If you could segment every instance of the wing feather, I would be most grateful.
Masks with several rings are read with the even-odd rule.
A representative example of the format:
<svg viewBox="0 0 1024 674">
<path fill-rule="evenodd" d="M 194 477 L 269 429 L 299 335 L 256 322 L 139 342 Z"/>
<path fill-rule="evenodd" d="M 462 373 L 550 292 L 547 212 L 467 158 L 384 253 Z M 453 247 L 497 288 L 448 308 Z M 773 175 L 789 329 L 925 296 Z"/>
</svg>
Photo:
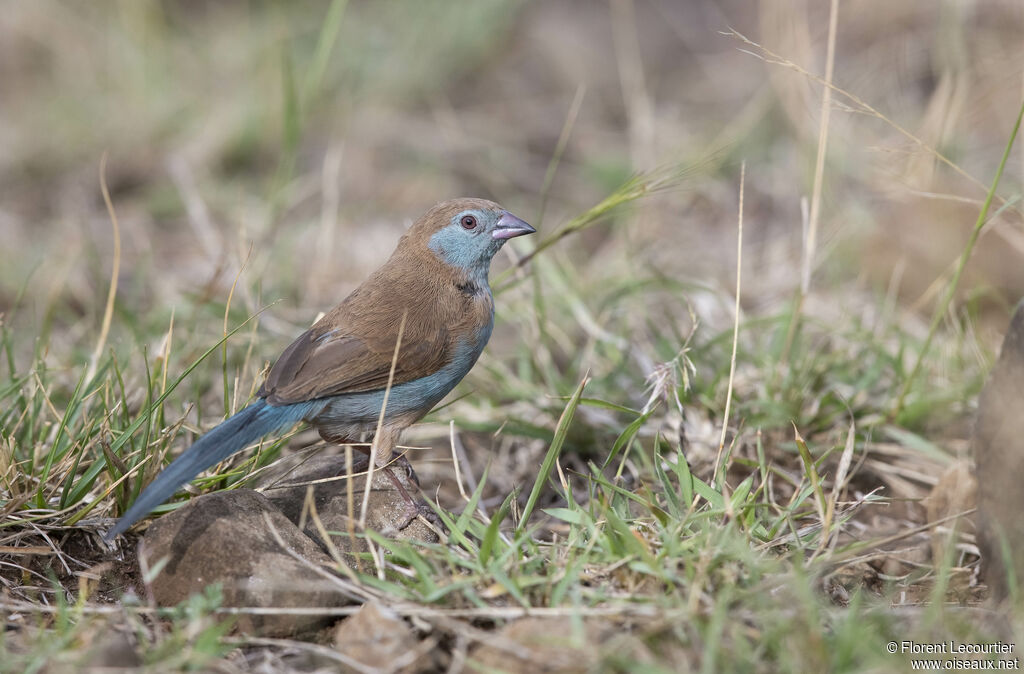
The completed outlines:
<svg viewBox="0 0 1024 674">
<path fill-rule="evenodd" d="M 343 394 L 383 389 L 387 386 L 395 344 L 397 340 L 397 330 L 389 350 L 382 348 L 389 340 L 381 339 L 372 344 L 350 334 L 331 334 L 322 339 L 314 338 L 312 329 L 301 336 L 287 348 L 270 372 L 259 393 L 273 404 L 284 404 Z M 395 385 L 411 381 L 435 372 L 447 363 L 447 353 L 445 331 L 438 330 L 432 337 L 402 344 L 394 378 Z"/>
<path fill-rule="evenodd" d="M 273 404 L 287 404 L 331 396 L 386 389 L 403 312 L 407 317 L 393 384 L 401 384 L 431 375 L 452 361 L 457 343 L 469 339 L 473 341 L 493 319 L 493 302 L 489 292 L 463 293 L 464 278 L 439 261 L 430 251 L 409 257 L 401 245 L 393 257 L 341 303 L 287 347 L 271 370 L 258 394 Z"/>
</svg>

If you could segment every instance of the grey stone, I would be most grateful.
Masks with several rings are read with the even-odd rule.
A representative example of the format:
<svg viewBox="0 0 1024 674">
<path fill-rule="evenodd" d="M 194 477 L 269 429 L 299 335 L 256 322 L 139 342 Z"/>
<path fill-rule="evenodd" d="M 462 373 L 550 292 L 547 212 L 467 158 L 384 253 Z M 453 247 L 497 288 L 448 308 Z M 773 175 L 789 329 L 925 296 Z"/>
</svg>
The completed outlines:
<svg viewBox="0 0 1024 674">
<path fill-rule="evenodd" d="M 365 538 L 350 536 L 349 530 L 360 531 L 356 525 L 361 508 L 366 481 L 367 457 L 359 452 L 353 456 L 353 478 L 331 479 L 347 475 L 345 454 L 315 456 L 264 479 L 259 484 L 275 506 L 296 525 L 300 523 L 308 488 L 313 487 L 313 500 L 318 517 L 338 550 L 345 553 L 366 552 Z M 383 469 L 374 470 L 368 506 L 366 526 L 390 538 L 435 543 L 439 540 L 435 532 L 417 516 L 417 512 L 438 527 L 436 518 L 419 496 L 419 483 L 407 459 L 400 457 L 391 464 L 391 471 L 404 490 L 416 503 L 411 505 Z M 323 544 L 319 532 L 307 514 L 304 531 L 311 538 Z M 349 512 L 349 491 L 353 508 Z"/>
<path fill-rule="evenodd" d="M 331 559 L 276 508 L 266 496 L 252 490 L 241 489 L 204 495 L 156 521 L 146 533 L 141 550 L 144 560 L 151 569 L 165 558 L 166 564 L 151 584 L 155 599 L 159 605 L 175 605 L 213 583 L 222 584 L 224 606 L 259 608 L 325 608 L 353 603 L 335 585 L 289 554 L 288 550 L 311 564 L 326 567 L 333 566 Z M 323 625 L 332 619 L 321 615 L 274 615 L 242 614 L 236 624 L 240 631 L 271 636 L 288 636 Z M 271 527 L 278 532 L 284 547 L 274 537 Z"/>
<path fill-rule="evenodd" d="M 356 599 L 345 595 L 338 586 L 311 569 L 312 564 L 327 570 L 336 566 L 310 515 L 306 514 L 304 530 L 299 529 L 308 490 L 312 485 L 316 513 L 346 563 L 355 568 L 359 564 L 355 554 L 367 551 L 365 538 L 348 534 L 356 530 L 366 478 L 367 457 L 357 453 L 353 458 L 354 479 L 330 479 L 346 475 L 345 455 L 317 456 L 300 461 L 286 460 L 259 483 L 261 490 L 239 489 L 200 496 L 152 524 L 144 537 L 142 556 L 151 569 L 166 558 L 166 564 L 151 585 L 159 605 L 174 605 L 214 583 L 221 583 L 225 606 L 259 608 L 329 608 L 354 603 Z M 432 521 L 436 519 L 419 497 L 419 484 L 409 462 L 402 457 L 393 464 L 394 477 L 415 503 L 410 503 L 387 473 L 375 470 L 367 511 L 367 527 L 391 538 L 437 542 L 437 534 L 416 515 L 422 514 Z M 275 615 L 241 614 L 238 630 L 270 636 L 287 636 L 321 627 L 335 619 L 324 615 Z M 355 518 L 350 518 L 348 493 L 351 488 Z M 285 548 L 277 541 L 275 529 Z"/>
<path fill-rule="evenodd" d="M 120 629 L 111 629 L 97 639 L 97 643 L 89 648 L 83 661 L 79 663 L 77 667 L 78 671 L 96 672 L 134 670 L 143 666 L 143 662 L 133 645 L 131 640 L 125 631 Z"/>
<path fill-rule="evenodd" d="M 358 612 L 339 623 L 334 633 L 334 646 L 337 651 L 362 664 L 383 671 L 408 673 L 422 671 L 427 658 L 419 657 L 415 651 L 418 641 L 410 626 L 392 611 L 374 602 L 363 605 Z"/>
<path fill-rule="evenodd" d="M 582 622 L 579 634 L 565 618 L 552 618 L 526 617 L 508 623 L 498 631 L 491 640 L 482 642 L 472 650 L 467 665 L 467 671 L 481 674 L 498 671 L 514 674 L 525 674 L 586 672 L 594 669 L 599 656 L 599 645 L 604 643 L 619 630 L 610 622 L 593 619 Z"/>
<path fill-rule="evenodd" d="M 938 568 L 944 561 L 948 553 L 955 554 L 950 548 L 956 545 L 955 531 L 976 534 L 974 520 L 960 515 L 977 507 L 977 483 L 968 461 L 961 459 L 951 462 L 923 502 L 926 508 L 927 522 L 935 525 L 930 532 L 931 539 L 932 563 Z"/>
</svg>

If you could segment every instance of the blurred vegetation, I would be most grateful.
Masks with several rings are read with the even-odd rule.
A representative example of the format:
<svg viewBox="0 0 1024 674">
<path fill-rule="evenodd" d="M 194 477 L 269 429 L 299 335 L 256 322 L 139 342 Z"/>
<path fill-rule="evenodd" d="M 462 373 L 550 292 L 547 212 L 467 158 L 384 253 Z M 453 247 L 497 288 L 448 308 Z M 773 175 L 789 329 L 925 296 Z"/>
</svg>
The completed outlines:
<svg viewBox="0 0 1024 674">
<path fill-rule="evenodd" d="M 539 228 L 536 242 L 516 242 L 495 268 L 498 326 L 485 356 L 453 397 L 407 437 L 421 481 L 451 530 L 448 545 L 418 547 L 384 540 L 392 573 L 362 579 L 383 601 L 429 622 L 431 610 L 473 609 L 474 641 L 519 607 L 609 622 L 622 633 L 590 652 L 594 671 L 672 670 L 887 671 L 905 663 L 883 651 L 889 639 L 986 641 L 993 631 L 970 613 L 983 596 L 972 532 L 962 526 L 944 559 L 933 559 L 923 499 L 953 461 L 965 458 L 975 400 L 1010 311 L 1024 290 L 1021 144 L 1012 149 L 987 218 L 978 218 L 1020 108 L 1024 79 L 1024 8 L 1014 0 L 958 2 L 851 0 L 839 4 L 827 154 L 815 172 L 829 23 L 829 3 L 723 0 L 314 2 L 7 1 L 0 15 L 0 574 L 6 623 L 0 658 L 14 672 L 83 664 L 116 632 L 149 664 L 162 670 L 209 667 L 247 640 L 229 636 L 216 591 L 159 615 L 146 605 L 131 543 L 107 551 L 98 536 L 169 457 L 252 397 L 270 358 L 385 259 L 406 224 L 436 201 L 461 195 L 495 199 Z M 225 488 L 315 439 L 302 429 L 199 479 L 199 490 Z M 731 377 L 740 162 L 745 162 L 741 309 Z M 453 482 L 450 420 L 464 449 L 469 504 Z M 116 249 L 119 275 L 108 336 L 102 333 Z M 103 154 L 117 234 L 101 194 L 99 168 Z M 817 190 L 817 247 L 806 244 Z M 965 249 L 971 253 L 955 288 L 950 284 Z M 434 628 L 466 636 L 447 617 Z"/>
</svg>

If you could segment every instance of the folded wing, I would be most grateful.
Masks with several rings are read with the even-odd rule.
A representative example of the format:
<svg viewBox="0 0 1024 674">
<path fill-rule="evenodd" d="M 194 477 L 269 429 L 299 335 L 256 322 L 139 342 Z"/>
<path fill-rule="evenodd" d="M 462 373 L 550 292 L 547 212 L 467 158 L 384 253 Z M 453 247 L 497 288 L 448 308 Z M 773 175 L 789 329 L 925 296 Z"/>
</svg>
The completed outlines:
<svg viewBox="0 0 1024 674">
<path fill-rule="evenodd" d="M 293 342 L 283 353 L 271 370 L 258 394 L 274 405 L 300 402 L 331 396 L 383 389 L 387 387 L 394 351 L 398 342 L 398 328 L 383 334 L 378 333 L 371 338 L 359 337 L 337 328 L 319 334 L 315 325 Z M 414 330 L 407 327 L 401 343 L 393 383 L 397 385 L 427 376 L 442 368 L 449 360 L 446 329 Z"/>
</svg>

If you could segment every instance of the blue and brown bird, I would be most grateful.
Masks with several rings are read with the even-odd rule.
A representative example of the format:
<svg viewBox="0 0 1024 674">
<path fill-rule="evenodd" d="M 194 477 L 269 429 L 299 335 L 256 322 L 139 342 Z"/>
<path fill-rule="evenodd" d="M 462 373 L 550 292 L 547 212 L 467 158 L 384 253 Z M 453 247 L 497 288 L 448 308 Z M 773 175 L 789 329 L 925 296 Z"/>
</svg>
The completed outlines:
<svg viewBox="0 0 1024 674">
<path fill-rule="evenodd" d="M 421 419 L 458 384 L 474 365 L 493 331 L 494 303 L 488 280 L 491 259 L 508 239 L 536 232 L 533 227 L 489 200 L 466 198 L 443 202 L 430 209 L 403 235 L 390 259 L 346 298 L 283 351 L 258 392 L 258 399 L 204 435 L 156 477 L 106 536 L 108 540 L 119 535 L 203 471 L 271 433 L 284 430 L 303 420 L 313 425 L 327 442 L 342 444 L 355 442 L 362 434 L 376 431 L 383 406 L 384 419 L 373 443 L 375 465 L 386 466 L 403 430 Z M 390 370 L 397 349 L 393 378 Z"/>
</svg>

